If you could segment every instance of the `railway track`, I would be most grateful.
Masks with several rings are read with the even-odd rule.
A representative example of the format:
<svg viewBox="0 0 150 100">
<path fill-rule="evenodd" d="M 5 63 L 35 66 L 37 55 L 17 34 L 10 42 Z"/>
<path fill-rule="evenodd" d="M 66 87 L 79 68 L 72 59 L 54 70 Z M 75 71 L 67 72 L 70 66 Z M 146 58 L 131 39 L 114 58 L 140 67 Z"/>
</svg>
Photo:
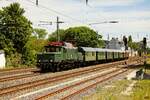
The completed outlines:
<svg viewBox="0 0 150 100">
<path fill-rule="evenodd" d="M 36 87 L 52 83 L 63 80 L 73 77 L 74 77 L 84 74 L 100 70 L 116 66 L 120 64 L 123 65 L 121 64 L 126 64 L 127 61 L 126 60 L 124 61 L 120 61 L 107 64 L 96 65 L 92 67 L 87 68 L 79 71 L 68 73 L 62 74 L 64 75 L 59 75 L 52 77 L 47 78 L 39 80 L 26 83 L 13 86 L 12 86 L 5 88 L 0 89 L 0 97 L 5 96 L 11 94 L 11 95 L 16 93 L 20 91 L 24 91 L 28 89 L 33 89 L 31 88 Z M 24 77 L 26 76 L 21 76 Z M 135 60 L 137 60 L 136 58 Z"/>
<path fill-rule="evenodd" d="M 15 93 L 22 90 L 30 89 L 34 87 L 36 87 L 42 85 L 49 84 L 53 82 L 64 80 L 68 78 L 69 78 L 77 76 L 88 73 L 93 72 L 99 70 L 105 69 L 107 65 L 107 68 L 116 66 L 116 65 L 120 64 L 124 64 L 124 61 L 118 61 L 120 62 L 115 62 L 110 64 L 106 64 L 97 66 L 94 68 L 93 67 L 88 69 L 83 70 L 75 72 L 67 73 L 68 74 L 59 75 L 54 77 L 50 77 L 45 79 L 40 80 L 26 83 L 17 85 L 15 86 L 8 87 L 6 88 L 0 89 L 0 96 L 6 95 L 11 93 Z"/>
<path fill-rule="evenodd" d="M 0 72 L 0 76 L 9 75 L 19 73 L 32 72 L 39 71 L 39 69 L 35 68 L 19 68 L 15 69 L 4 69 L 2 70 L 1 68 Z"/>
<path fill-rule="evenodd" d="M 84 80 L 78 82 L 74 84 L 69 85 L 69 87 L 67 84 L 67 86 L 52 92 L 47 94 L 47 95 L 42 96 L 36 99 L 37 100 L 45 100 L 46 98 L 51 99 L 55 99 L 53 98 L 57 99 L 62 100 L 67 100 L 72 97 L 82 92 L 83 91 L 84 91 L 100 83 L 109 79 L 125 72 L 129 70 L 125 69 L 124 70 L 121 68 L 119 69 L 117 69 L 103 74 L 94 76 L 95 77 L 88 78 Z M 87 85 L 86 83 L 88 83 L 90 81 L 96 80 L 97 78 L 97 81 L 91 82 L 91 83 Z M 65 95 L 63 92 L 64 92 L 67 91 Z M 79 88 L 78 89 L 74 89 L 77 88 L 77 87 L 79 86 Z M 63 96 L 61 95 L 63 93 Z M 51 96 L 52 98 L 50 98 Z M 80 88 L 81 87 L 83 88 Z"/>
<path fill-rule="evenodd" d="M 0 83 L 3 82 L 10 81 L 14 80 L 21 79 L 25 78 L 30 77 L 41 75 L 40 73 L 28 73 L 30 74 L 25 74 L 19 75 L 11 76 L 0 78 Z"/>
<path fill-rule="evenodd" d="M 15 71 L 26 70 L 24 71 L 28 70 L 26 71 L 30 70 L 34 70 L 38 68 L 12 68 L 10 69 L 0 69 L 0 73 L 5 72 Z"/>
</svg>

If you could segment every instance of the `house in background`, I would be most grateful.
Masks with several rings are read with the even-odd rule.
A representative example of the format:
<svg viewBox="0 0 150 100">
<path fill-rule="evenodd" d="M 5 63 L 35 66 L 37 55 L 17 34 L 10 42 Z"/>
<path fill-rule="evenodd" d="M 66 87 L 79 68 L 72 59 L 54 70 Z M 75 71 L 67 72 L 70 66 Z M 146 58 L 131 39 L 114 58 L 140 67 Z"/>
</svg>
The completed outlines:
<svg viewBox="0 0 150 100">
<path fill-rule="evenodd" d="M 0 50 L 0 69 L 5 68 L 6 61 L 5 56 L 5 54 L 3 50 Z"/>
<path fill-rule="evenodd" d="M 110 49 L 124 50 L 125 50 L 124 42 L 123 41 L 119 41 L 118 38 L 113 38 L 109 41 L 106 40 L 105 43 L 105 48 Z"/>
</svg>

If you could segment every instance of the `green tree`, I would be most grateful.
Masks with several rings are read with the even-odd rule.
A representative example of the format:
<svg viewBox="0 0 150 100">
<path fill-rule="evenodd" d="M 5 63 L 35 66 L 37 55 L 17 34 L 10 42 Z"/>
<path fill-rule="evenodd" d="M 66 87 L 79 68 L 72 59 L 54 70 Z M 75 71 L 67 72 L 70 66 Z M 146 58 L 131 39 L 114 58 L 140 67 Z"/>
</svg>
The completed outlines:
<svg viewBox="0 0 150 100">
<path fill-rule="evenodd" d="M 53 41 L 57 41 L 57 31 L 53 32 L 53 33 L 49 35 L 48 40 L 52 42 Z M 60 41 L 63 41 L 64 40 L 65 30 L 61 29 L 58 30 L 59 36 Z"/>
<path fill-rule="evenodd" d="M 47 34 L 48 34 L 46 30 L 45 29 L 36 28 L 34 29 L 34 33 L 35 33 L 37 38 L 40 39 L 45 39 Z"/>
<path fill-rule="evenodd" d="M 10 4 L 10 6 L 5 7 L 4 6 L 0 12 L 0 25 L 1 23 L 0 32 L 0 38 L 1 36 L 0 40 L 3 40 L 0 43 L 0 48 L 5 50 L 7 54 L 13 50 L 14 50 L 13 53 L 15 50 L 19 53 L 22 53 L 23 49 L 23 48 L 28 40 L 30 35 L 31 35 L 32 31 L 32 29 L 31 22 L 24 16 L 23 15 L 25 12 L 26 11 L 22 8 L 20 8 L 20 4 L 16 3 L 12 3 L 14 4 Z"/>
<path fill-rule="evenodd" d="M 141 48 L 140 49 L 140 44 L 136 42 L 132 42 L 132 49 L 139 51 Z"/>
<path fill-rule="evenodd" d="M 37 39 L 36 37 L 32 36 L 31 36 L 29 40 L 24 47 L 23 56 L 22 55 L 23 61 L 23 63 L 27 65 L 35 65 L 36 61 L 36 54 L 39 52 L 43 51 L 44 47 L 47 43 L 47 40 L 41 39 Z"/>
<path fill-rule="evenodd" d="M 59 32 L 60 41 L 64 41 L 73 43 L 75 46 L 79 46 L 92 47 L 103 47 L 104 42 L 100 39 L 102 39 L 102 36 L 98 34 L 98 33 L 93 30 L 89 28 L 84 26 L 79 26 L 81 27 L 72 27 L 65 30 L 60 29 Z M 49 36 L 48 40 L 51 41 L 57 41 L 57 31 L 56 31 L 51 34 Z"/>
<path fill-rule="evenodd" d="M 1 49 L 5 50 L 7 61 L 7 65 L 14 66 L 20 66 L 18 65 L 22 64 L 22 56 L 24 49 L 25 46 L 31 35 L 33 29 L 32 28 L 32 23 L 23 15 L 25 12 L 26 11 L 22 8 L 20 8 L 20 4 L 16 3 L 13 3 L 6 7 L 3 7 L 0 11 L 0 49 Z"/>
<path fill-rule="evenodd" d="M 123 36 L 124 46 L 125 44 L 125 50 L 128 50 L 128 42 L 126 36 Z"/>
<path fill-rule="evenodd" d="M 128 45 L 131 49 L 132 51 L 132 49 L 135 50 L 139 50 L 140 48 L 139 43 L 135 42 L 133 42 L 131 34 L 128 38 Z"/>
<path fill-rule="evenodd" d="M 79 26 L 81 27 L 73 27 L 66 30 L 65 29 L 64 38 L 62 38 L 66 41 L 72 42 L 73 43 L 77 46 L 93 47 L 98 47 L 102 46 L 102 36 L 98 34 L 98 33 L 93 30 L 89 28 L 84 26 Z"/>
</svg>

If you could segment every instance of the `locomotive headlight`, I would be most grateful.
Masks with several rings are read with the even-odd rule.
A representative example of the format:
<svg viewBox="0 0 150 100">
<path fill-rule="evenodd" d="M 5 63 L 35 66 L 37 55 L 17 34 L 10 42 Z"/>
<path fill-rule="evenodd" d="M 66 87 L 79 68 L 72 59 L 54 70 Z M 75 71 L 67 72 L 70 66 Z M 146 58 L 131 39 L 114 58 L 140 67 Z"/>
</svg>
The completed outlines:
<svg viewBox="0 0 150 100">
<path fill-rule="evenodd" d="M 41 60 L 38 61 L 41 62 Z"/>
<path fill-rule="evenodd" d="M 51 62 L 53 62 L 52 58 L 50 61 Z"/>
</svg>

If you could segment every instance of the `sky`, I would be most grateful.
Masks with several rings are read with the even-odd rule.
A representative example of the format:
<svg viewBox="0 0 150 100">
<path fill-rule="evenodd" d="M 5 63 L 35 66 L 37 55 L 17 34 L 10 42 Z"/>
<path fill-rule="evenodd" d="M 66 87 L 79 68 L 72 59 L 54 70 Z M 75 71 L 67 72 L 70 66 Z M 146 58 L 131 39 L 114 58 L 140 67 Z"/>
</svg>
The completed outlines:
<svg viewBox="0 0 150 100">
<path fill-rule="evenodd" d="M 134 41 L 139 41 L 143 39 L 143 37 L 148 37 L 146 38 L 150 39 L 150 0 L 88 0 L 88 5 L 86 5 L 86 0 L 39 0 L 39 4 L 37 7 L 35 3 L 36 0 L 0 0 L 0 8 L 7 6 L 10 4 L 14 2 L 19 2 L 26 12 L 25 11 L 25 16 L 30 19 L 30 20 L 33 24 L 33 27 L 37 28 L 45 28 L 50 33 L 56 30 L 56 17 L 59 16 L 60 20 L 64 22 L 65 23 L 60 24 L 60 28 L 62 29 L 66 29 L 70 27 L 79 26 L 87 26 L 93 29 L 103 36 L 103 39 L 110 39 L 114 37 L 121 39 L 125 35 L 127 36 L 132 35 Z M 51 25 L 40 25 L 45 23 L 42 23 L 39 21 L 51 21 L 54 23 Z M 118 23 L 103 23 L 104 22 L 108 22 L 110 21 L 118 21 Z M 100 23 L 102 24 L 96 24 L 88 25 L 92 23 Z"/>
</svg>

